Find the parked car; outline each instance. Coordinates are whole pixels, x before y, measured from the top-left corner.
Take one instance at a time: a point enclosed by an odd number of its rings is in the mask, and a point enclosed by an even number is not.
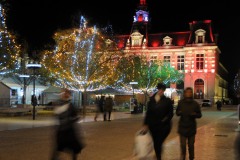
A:
[[[202,99],[202,103],[201,106],[204,107],[211,107],[212,105],[211,101],[208,99],[204,99],[203,101]]]

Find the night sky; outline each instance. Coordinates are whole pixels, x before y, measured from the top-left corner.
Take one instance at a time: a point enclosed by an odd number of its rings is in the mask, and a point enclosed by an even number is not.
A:
[[[133,20],[133,16],[136,10],[139,0],[106,0],[100,1],[94,0],[67,0],[63,1],[57,0],[4,0],[7,16],[7,26],[10,31],[18,34],[18,40],[21,41],[24,39],[29,43],[30,50],[41,49],[43,46],[52,42],[51,37],[56,30],[72,27],[78,19],[78,15],[84,15],[89,20],[90,24],[95,24],[99,26],[103,26],[109,23],[113,25],[114,33],[129,34]],[[146,0],[151,18],[152,27],[150,33],[166,32],[185,31],[189,31],[189,22],[196,20],[203,20],[207,19],[212,20],[213,33],[219,33],[218,45],[221,51],[220,60],[229,72],[229,83],[232,83],[234,77],[240,67],[240,52],[238,48],[240,45],[240,25],[238,24],[240,19],[240,9],[238,9],[237,1],[217,0],[204,0],[200,1],[186,0],[180,1]]]

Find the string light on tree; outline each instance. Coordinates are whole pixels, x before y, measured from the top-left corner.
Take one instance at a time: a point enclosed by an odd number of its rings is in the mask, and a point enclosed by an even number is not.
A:
[[[0,74],[4,74],[9,72],[16,67],[18,62],[17,59],[19,55],[20,50],[20,46],[16,44],[14,36],[13,36],[8,32],[6,24],[5,13],[3,8],[1,4],[0,5]]]

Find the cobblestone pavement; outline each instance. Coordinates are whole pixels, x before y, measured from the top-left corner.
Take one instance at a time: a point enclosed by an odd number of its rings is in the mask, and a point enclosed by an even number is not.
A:
[[[133,140],[135,134],[141,127],[144,114],[133,115],[128,113],[122,113],[114,112],[112,118],[112,122],[105,121],[104,123],[100,114],[98,121],[94,123],[94,114],[90,114],[80,121],[79,124],[80,133],[84,138],[86,145],[86,147],[78,157],[78,160],[131,160],[133,148]],[[35,120],[20,118],[0,118],[0,160],[49,160],[53,145],[52,146],[54,131],[54,126],[56,122],[53,117],[41,119],[39,117]],[[196,160],[239,160],[235,153],[235,143],[238,142],[239,132],[235,130],[238,129],[238,116],[236,107],[234,108],[227,107],[222,110],[217,112],[215,108],[203,108],[203,117],[197,121],[198,123],[198,129],[196,137],[195,150]],[[173,121],[173,128],[164,145],[163,160],[179,160],[179,144],[178,135],[176,131],[176,125],[179,117],[174,116]],[[61,156],[62,160],[70,159],[67,153],[63,153]]]

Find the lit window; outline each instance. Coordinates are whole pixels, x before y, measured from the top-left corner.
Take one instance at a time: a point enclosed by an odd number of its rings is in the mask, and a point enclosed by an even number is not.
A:
[[[196,54],[196,69],[203,69],[204,67],[204,54]]]
[[[156,62],[157,60],[157,56],[155,55],[153,56],[151,56],[150,59],[151,62]]]
[[[134,46],[139,46],[139,39],[135,39],[134,41],[133,39]]]
[[[178,56],[177,57],[177,70],[184,70],[184,55],[180,55]]]
[[[132,48],[133,47],[139,47],[143,44],[141,44],[143,39],[143,35],[137,31],[134,31],[131,35]]]
[[[170,63],[171,57],[169,56],[164,56],[164,62],[165,64]]]

